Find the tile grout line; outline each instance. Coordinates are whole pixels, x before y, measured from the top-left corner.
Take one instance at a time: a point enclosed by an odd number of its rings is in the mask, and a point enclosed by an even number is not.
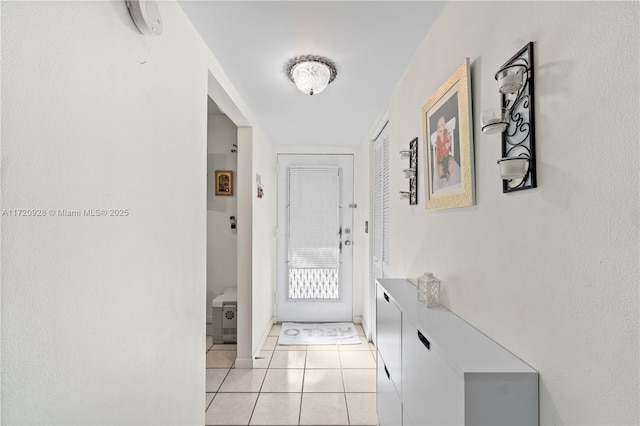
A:
[[[300,425],[302,408],[302,401],[304,385],[304,380],[306,369],[306,347],[305,349],[305,357],[302,370],[303,370],[302,385],[301,384],[300,394],[301,396],[299,408],[299,412],[297,425]],[[266,381],[266,376],[271,368],[271,363],[273,359],[273,355],[277,352],[278,340],[277,340],[272,352],[272,357],[269,363],[269,365],[265,374],[265,379]],[[294,369],[288,366],[285,369],[287,370]],[[262,392],[261,391],[258,396],[258,400]],[[278,392],[281,393],[291,393],[289,392]],[[272,368],[275,370],[279,370],[280,369]],[[277,337],[279,340],[279,336],[274,336]],[[255,406],[254,409],[255,411]],[[253,417],[253,412],[252,415]]]
[[[205,408],[205,415],[208,409],[211,405],[217,394],[217,392],[215,392],[213,397],[211,401],[207,405]],[[205,393],[205,399],[206,397],[206,391]]]
[[[272,354],[266,369],[260,388],[259,388],[257,397],[248,422],[247,425],[250,425],[257,406],[257,403],[262,393],[262,389],[266,380],[266,377],[269,371],[271,363],[273,359],[273,355],[275,354],[275,350],[277,346],[277,341],[276,339],[276,344],[273,349]]]
[[[268,369],[266,369],[265,374],[261,383],[259,390],[258,389],[256,400],[253,406],[247,425],[250,425],[257,406],[257,403],[260,398],[262,388],[266,379],[266,376],[268,372]]]
[[[343,397],[345,404],[345,408],[347,416],[347,425],[351,425],[350,417],[349,414],[349,410],[346,397],[346,387],[344,381],[344,376],[342,362],[340,347],[340,345],[338,345],[338,349],[340,365],[340,372],[342,381],[343,393]]]
[[[226,367],[223,369],[227,369],[227,372],[222,380],[219,385],[214,393],[214,396],[209,404],[205,408],[205,414],[211,405],[219,392],[218,392],[222,386],[233,366],[232,364],[232,367],[226,368]],[[206,393],[212,393],[210,392],[206,392],[206,370],[211,369],[206,367],[206,361],[205,364],[205,399],[206,397]],[[215,368],[210,368],[213,369],[217,369]],[[213,346],[212,344],[211,349]],[[208,350],[207,353],[209,352]]]
[[[306,369],[307,357],[308,345],[305,350],[305,361],[303,367],[303,375],[301,391],[301,395],[299,411],[298,422],[297,421],[298,426],[300,426],[301,422],[302,408],[302,404],[304,396],[304,385],[306,373]]]
[[[205,409],[205,417],[207,411],[210,407],[215,399],[216,399],[218,392],[222,386],[222,385],[228,376],[232,368],[233,367],[231,367],[227,369],[227,374],[226,372],[225,376],[218,387],[211,401]],[[205,397],[206,397],[206,390],[205,388]],[[206,369],[208,368],[205,368],[205,375],[206,373]],[[206,389],[206,384],[205,382],[205,387]],[[205,423],[206,425],[206,421],[205,419]],[[206,381],[206,376],[205,379]]]

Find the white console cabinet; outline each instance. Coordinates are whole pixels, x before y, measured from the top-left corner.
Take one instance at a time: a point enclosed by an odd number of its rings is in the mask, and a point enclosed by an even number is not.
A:
[[[417,288],[405,279],[379,279],[377,287],[378,413],[381,426],[474,425],[510,426],[525,425],[538,425],[538,372],[445,308],[427,308],[417,301]]]

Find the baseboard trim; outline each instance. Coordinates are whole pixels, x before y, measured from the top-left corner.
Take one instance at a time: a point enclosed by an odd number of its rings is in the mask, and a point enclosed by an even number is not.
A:
[[[253,367],[253,358],[236,358],[235,363],[235,368],[240,369],[252,369]]]
[[[355,324],[361,324],[363,319],[363,317],[361,316],[353,316],[352,318],[352,322]]]
[[[372,341],[372,338],[369,326],[364,320],[361,323],[364,333],[368,341]]]
[[[268,337],[272,327],[275,322],[275,317],[271,317],[270,321],[267,324],[264,330],[261,338],[259,343],[256,348],[256,350],[253,354],[254,359],[259,356],[260,353]]]

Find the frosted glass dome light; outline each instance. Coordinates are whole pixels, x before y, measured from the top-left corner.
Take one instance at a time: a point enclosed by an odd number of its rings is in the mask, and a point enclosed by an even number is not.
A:
[[[323,91],[328,84],[330,76],[330,71],[328,67],[322,63],[312,62],[310,61],[297,64],[292,70],[292,76],[295,83],[299,90],[310,95],[317,94]]]
[[[295,58],[288,62],[286,66],[285,71],[289,79],[294,82],[299,90],[309,95],[321,93],[336,77],[337,71],[334,63],[327,58],[310,55]]]

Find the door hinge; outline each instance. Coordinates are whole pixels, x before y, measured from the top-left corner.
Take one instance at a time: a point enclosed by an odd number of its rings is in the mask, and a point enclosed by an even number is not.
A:
[[[353,204],[349,204],[349,208],[357,208],[357,204],[355,203],[351,203]]]

